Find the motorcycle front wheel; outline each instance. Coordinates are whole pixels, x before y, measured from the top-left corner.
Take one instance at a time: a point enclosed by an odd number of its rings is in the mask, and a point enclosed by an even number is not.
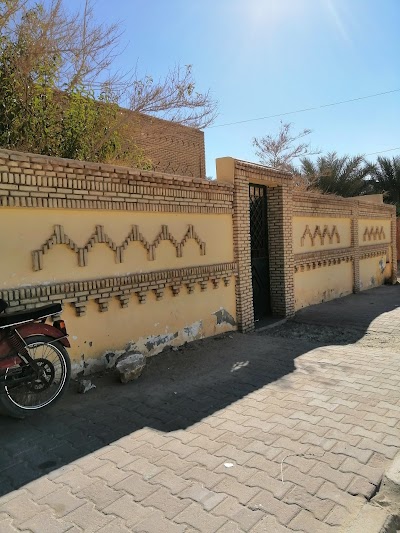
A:
[[[30,357],[35,360],[41,371],[40,377],[28,377],[31,373],[30,367],[22,365],[19,373],[6,371],[5,380],[0,391],[0,408],[3,413],[16,418],[24,418],[49,407],[59,400],[68,388],[71,372],[71,366],[68,353],[60,342],[56,342],[50,337],[38,335],[25,339]],[[24,377],[24,371],[28,378],[22,382],[16,380]]]

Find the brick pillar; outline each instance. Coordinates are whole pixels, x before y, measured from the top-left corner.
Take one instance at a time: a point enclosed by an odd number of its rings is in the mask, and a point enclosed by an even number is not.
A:
[[[359,207],[357,202],[352,208],[351,229],[351,244],[353,256],[353,292],[356,293],[360,292],[361,288],[360,281],[360,256],[359,233]]]
[[[398,254],[397,245],[397,227],[396,210],[395,206],[391,215],[391,241],[392,271],[391,281],[394,285],[397,281],[397,259],[398,261],[397,252]]]
[[[251,263],[250,215],[249,194],[249,182],[244,172],[235,170],[235,159],[227,157],[217,159],[217,177],[218,181],[229,182],[234,185],[233,203],[233,236],[234,256],[238,271],[235,288],[236,296],[236,312],[238,328],[240,332],[250,332],[254,330],[254,320],[253,297]]]
[[[234,208],[233,221],[234,245],[235,260],[238,266],[238,275],[236,285],[236,294],[237,318],[239,330],[243,332],[249,332],[254,330],[254,319],[251,258],[250,217],[249,194],[249,186],[248,179],[244,176],[235,174],[234,183],[234,200],[233,204]]]
[[[400,261],[400,218],[396,218],[396,241],[397,257],[397,261]]]
[[[269,241],[270,273],[271,297],[272,311],[274,315],[287,317],[294,315],[294,266],[293,243],[293,208],[292,187],[287,184],[278,186],[268,187],[268,219]]]

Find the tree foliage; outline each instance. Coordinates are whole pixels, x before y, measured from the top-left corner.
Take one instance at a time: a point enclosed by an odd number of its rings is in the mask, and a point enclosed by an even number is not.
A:
[[[353,157],[347,155],[339,157],[336,152],[331,152],[326,155],[318,157],[315,162],[308,158],[301,158],[300,174],[306,182],[308,189],[315,189],[327,194],[334,194],[346,197],[356,196],[364,194],[370,190],[370,186],[367,178],[370,173],[370,167],[366,162],[363,156],[358,155]]]
[[[397,214],[400,215],[400,156],[396,156],[391,159],[387,157],[378,157],[376,164],[371,167],[371,172],[372,180],[371,182],[373,190],[377,193],[383,193],[385,200],[389,203],[395,204],[397,207]]]
[[[132,115],[121,112],[120,106],[124,105],[133,111],[138,111],[196,127],[207,125],[215,118],[216,104],[208,91],[204,94],[196,92],[191,67],[174,66],[163,80],[155,80],[150,76],[141,76],[136,68],[132,74],[107,76],[117,54],[121,35],[118,24],[109,25],[96,23],[92,4],[86,0],[83,11],[75,14],[68,11],[64,0],[51,0],[34,4],[29,0],[0,0],[0,145],[8,148],[72,158],[99,161],[120,161],[145,166],[149,164],[143,152],[137,148],[131,133],[124,136],[125,123],[132,120]]]
[[[334,151],[320,156],[321,151],[312,149],[309,142],[303,140],[311,133],[311,129],[305,129],[296,134],[292,132],[292,123],[282,123],[276,136],[271,134],[259,138],[253,137],[253,145],[261,163],[267,166],[291,172],[293,177],[293,184],[296,189],[318,191],[324,194],[333,194],[345,197],[359,196],[364,194],[383,193],[385,202],[395,204],[400,216],[400,156],[391,158],[383,157],[378,157],[376,165],[368,163],[362,155],[352,156],[348,155],[340,156]],[[311,155],[320,155],[315,159],[311,159]],[[300,164],[295,164],[298,159]]]

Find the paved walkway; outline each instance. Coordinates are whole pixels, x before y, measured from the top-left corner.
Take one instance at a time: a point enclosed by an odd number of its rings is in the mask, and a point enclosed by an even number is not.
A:
[[[301,531],[309,533],[339,532],[356,516],[364,502],[377,491],[384,469],[397,453],[400,443],[400,357],[397,351],[352,344],[331,345],[264,334],[234,335],[198,342],[178,352],[169,352],[151,360],[145,373],[137,383],[121,386],[107,376],[96,379],[97,388],[82,396],[72,391],[62,403],[47,413],[23,422],[4,418],[0,420],[0,532],[30,531],[39,533],[78,532],[152,532],[156,533],[203,532],[268,532]],[[353,296],[340,303],[342,311],[350,308],[366,315],[365,302],[372,298],[369,314],[355,335],[361,339],[370,324],[383,325],[382,336],[400,321],[400,287],[383,287],[366,295]],[[324,304],[303,314],[326,317],[313,327],[317,329],[342,317],[326,310],[340,304]]]

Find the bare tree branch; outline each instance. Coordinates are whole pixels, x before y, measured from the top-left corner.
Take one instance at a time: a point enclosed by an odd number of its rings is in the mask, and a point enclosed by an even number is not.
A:
[[[280,130],[275,136],[271,135],[267,135],[259,138],[253,137],[253,145],[256,149],[256,154],[259,158],[260,162],[265,165],[270,167],[293,171],[293,164],[295,160],[301,157],[319,154],[321,150],[312,149],[309,142],[298,142],[312,133],[311,129],[305,129],[297,134],[291,134],[292,127],[292,123],[285,123],[281,122]]]
[[[122,91],[127,96],[129,109],[179,123],[185,125],[198,128],[206,127],[216,119],[218,103],[212,99],[210,92],[200,93],[195,90],[195,82],[193,77],[191,64],[184,67],[177,65],[170,69],[164,79],[154,80],[150,75],[140,76],[136,70],[130,78],[126,81]]]

